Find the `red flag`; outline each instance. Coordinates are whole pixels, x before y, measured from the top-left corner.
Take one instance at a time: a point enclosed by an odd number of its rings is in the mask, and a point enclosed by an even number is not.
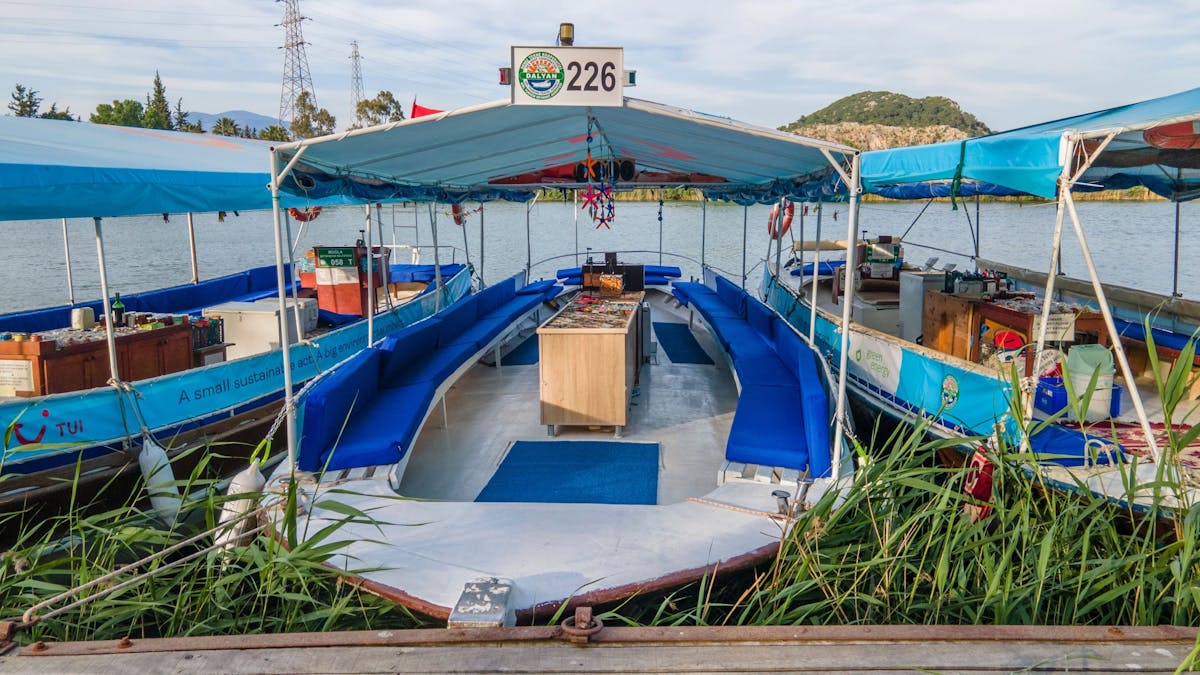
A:
[[[417,118],[423,116],[431,115],[443,112],[443,110],[428,108],[417,104],[415,98],[413,100],[410,118]]]

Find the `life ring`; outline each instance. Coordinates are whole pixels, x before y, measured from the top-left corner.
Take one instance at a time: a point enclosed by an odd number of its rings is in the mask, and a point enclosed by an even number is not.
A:
[[[780,224],[780,208],[778,202],[773,206],[768,219],[768,233],[772,239],[778,239],[788,232],[792,222],[794,214],[794,203],[789,200],[783,210],[783,217]]]
[[[1161,149],[1170,149],[1183,150],[1200,149],[1200,120],[1196,120],[1160,126],[1148,129],[1143,132],[1143,137],[1145,141],[1154,147]]]
[[[289,216],[301,222],[306,222],[317,219],[321,212],[321,206],[313,206],[302,209],[291,207],[287,209]]]
[[[993,509],[992,503],[993,495],[993,475],[994,465],[981,446],[973,453],[965,469],[966,473],[963,486],[963,493],[972,501],[964,501],[963,508],[973,523],[988,517]]]
[[[456,203],[452,205],[452,217],[456,225],[463,226],[466,222],[466,214],[461,204]]]

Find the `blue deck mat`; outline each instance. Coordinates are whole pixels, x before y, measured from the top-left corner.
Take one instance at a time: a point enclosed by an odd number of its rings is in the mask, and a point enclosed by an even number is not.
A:
[[[516,441],[475,502],[587,503],[654,505],[657,500],[657,475],[659,463],[659,444],[603,441]]]
[[[506,355],[502,356],[501,361],[501,366],[514,365],[532,365],[538,363],[539,357],[538,340],[536,334],[533,334]]]
[[[689,364],[702,364],[713,365],[713,361],[698,343],[687,324],[664,322],[653,322],[654,330],[661,345],[672,363]]]

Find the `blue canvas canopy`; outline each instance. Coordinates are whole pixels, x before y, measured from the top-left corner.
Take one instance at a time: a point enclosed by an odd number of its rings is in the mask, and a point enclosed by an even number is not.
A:
[[[1068,160],[1074,168],[1090,163],[1071,188],[1079,191],[1126,188],[1141,185],[1170,200],[1183,201],[1200,196],[1200,138],[1187,139],[1189,124],[1200,120],[1200,88],[1163,97],[967,140],[862,153],[862,178],[864,191],[905,198],[949,195],[952,189],[965,196],[977,192],[985,194],[1024,193],[1049,198],[1056,197],[1058,181]],[[927,184],[921,188],[912,188],[913,183]],[[972,183],[989,184],[985,189]]]
[[[145,214],[271,209],[269,142],[230,137],[0,115],[0,220],[127,216]],[[306,206],[307,202],[297,201],[289,205]]]
[[[501,199],[524,202],[545,186],[583,187],[580,181],[555,171],[587,160],[589,150],[595,160],[629,159],[635,163],[636,177],[618,183],[618,187],[699,187],[711,198],[728,199],[743,204],[772,202],[780,197],[811,198],[844,188],[832,161],[848,168],[853,148],[642,100],[628,98],[618,107],[513,105],[506,100],[285,145],[280,148],[280,160],[285,163],[301,154],[293,179],[284,182],[284,190],[316,200],[340,199],[346,202],[402,200],[450,201]]]

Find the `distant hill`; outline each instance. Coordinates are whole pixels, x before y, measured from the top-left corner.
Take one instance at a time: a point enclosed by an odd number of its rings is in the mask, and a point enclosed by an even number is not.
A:
[[[234,110],[214,114],[190,112],[188,116],[188,122],[201,122],[205,132],[210,132],[217,120],[223,117],[230,117],[236,122],[239,128],[249,127],[256,130],[261,131],[270,126],[278,124],[277,118],[266,116],[243,110]]]
[[[804,116],[780,129],[808,136],[839,142],[864,150],[870,150],[947,141],[992,133],[990,129],[971,114],[964,112],[956,102],[946,97],[928,97],[916,99],[897,93],[867,91],[845,97],[820,110]]]

